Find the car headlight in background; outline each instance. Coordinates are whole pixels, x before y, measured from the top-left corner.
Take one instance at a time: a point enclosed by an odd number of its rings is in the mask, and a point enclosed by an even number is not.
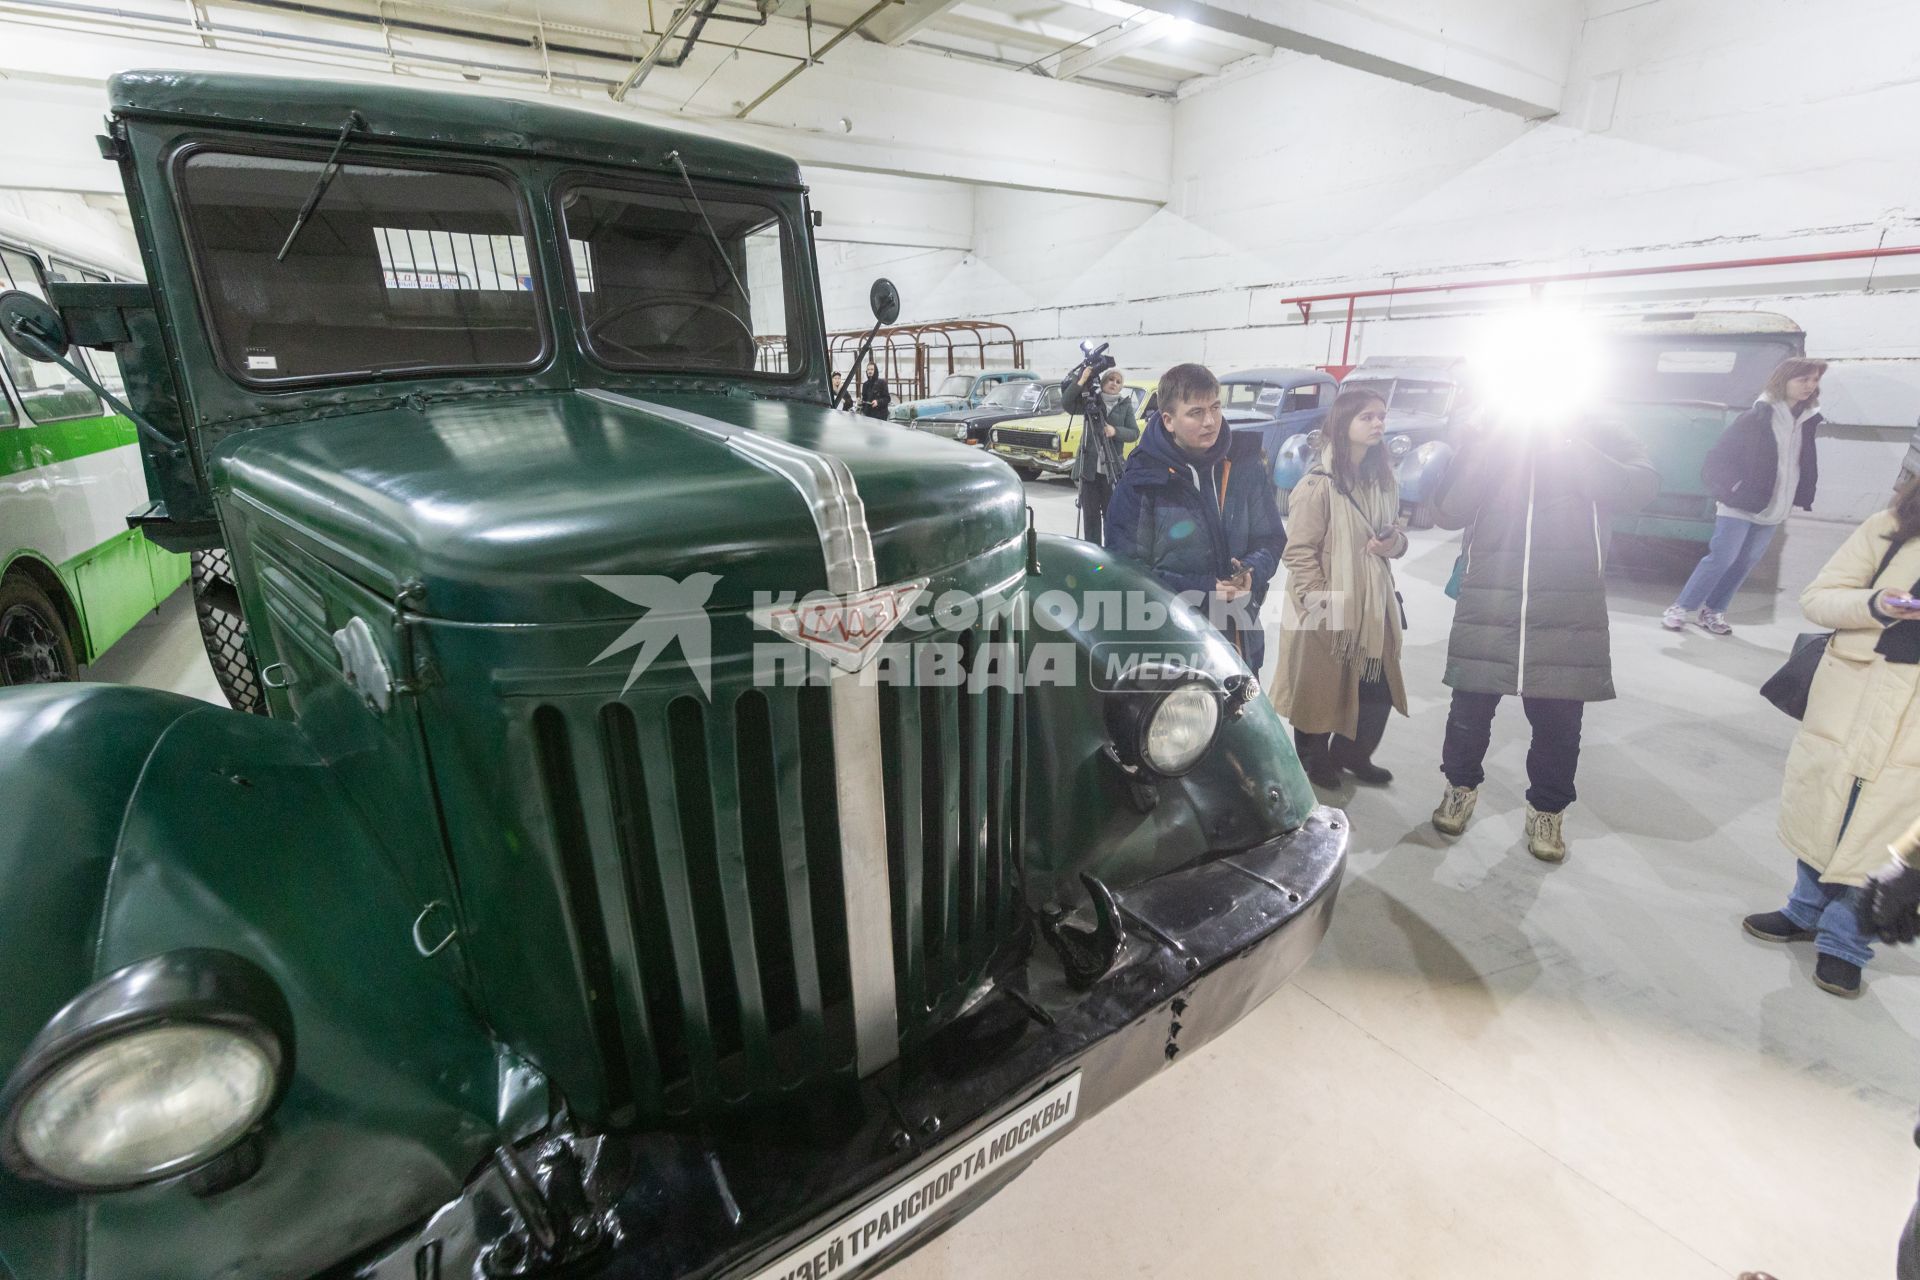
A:
[[[1165,777],[1177,777],[1191,770],[1213,745],[1220,727],[1225,690],[1207,673],[1176,664],[1145,662],[1106,695],[1105,712],[1112,753],[1123,766]]]
[[[1388,452],[1390,457],[1397,460],[1406,455],[1412,448],[1412,439],[1405,435],[1396,435],[1389,438],[1387,445]]]
[[[100,979],[58,1012],[35,1039],[0,1092],[0,1158],[19,1176],[79,1191],[112,1191],[140,1186],[200,1170],[236,1147],[273,1112],[291,1077],[294,1046],[291,1015],[284,997],[265,971],[234,953],[188,947],[137,962]]]

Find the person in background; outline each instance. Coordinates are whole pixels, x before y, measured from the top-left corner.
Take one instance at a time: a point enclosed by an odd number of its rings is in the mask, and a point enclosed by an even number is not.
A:
[[[830,404],[836,408],[841,407],[843,398],[843,375],[837,371],[832,371],[830,378]]]
[[[1138,563],[1170,590],[1185,595],[1234,642],[1251,670],[1258,672],[1264,660],[1265,638],[1257,614],[1287,541],[1258,435],[1235,436],[1223,423],[1219,381],[1206,367],[1192,363],[1173,366],[1159,380],[1156,409],[1148,413],[1140,444],[1127,459],[1105,516],[1105,546]]]
[[[1801,596],[1802,609],[1811,622],[1834,629],[1809,690],[1806,711],[1787,760],[1780,808],[1779,837],[1797,859],[1794,882],[1784,908],[1744,918],[1745,932],[1768,942],[1815,940],[1814,983],[1841,997],[1857,997],[1871,950],[1860,890],[1911,819],[1920,790],[1920,599],[1920,483],[1906,482],[1892,507],[1869,518],[1843,544]]]
[[[1817,409],[1820,381],[1828,363],[1818,360],[1791,357],[1775,368],[1755,404],[1728,426],[1710,451],[1702,470],[1702,478],[1717,500],[1716,524],[1708,547],[1675,601],[1663,613],[1662,626],[1680,632],[1693,620],[1714,636],[1732,634],[1724,613],[1793,507],[1811,509],[1817,482],[1816,430],[1823,420]]]
[[[1084,540],[1098,543],[1102,541],[1104,515],[1115,484],[1122,471],[1124,447],[1141,438],[1132,395],[1126,387],[1124,373],[1115,366],[1100,374],[1098,392],[1088,395],[1091,368],[1062,384],[1063,406],[1069,414],[1079,413],[1085,418],[1080,445],[1069,473],[1076,485]]]
[[[890,388],[885,380],[880,377],[876,364],[870,360],[866,367],[866,377],[861,387],[860,411],[864,416],[884,420],[888,418],[891,400]]]
[[[1391,772],[1371,762],[1391,710],[1408,711],[1400,665],[1402,617],[1389,560],[1405,555],[1409,540],[1397,523],[1400,490],[1383,446],[1386,404],[1379,394],[1358,388],[1341,393],[1330,407],[1318,460],[1291,492],[1288,537],[1281,560],[1287,571],[1288,620],[1282,625],[1282,653],[1271,694],[1275,707],[1293,728],[1296,749],[1311,782],[1324,789],[1337,786],[1342,768],[1364,784],[1390,783]]]
[[[1639,510],[1659,491],[1659,475],[1636,437],[1617,425],[1593,421],[1567,426],[1529,408],[1508,412],[1460,449],[1435,500],[1438,525],[1463,531],[1463,571],[1443,681],[1453,689],[1440,765],[1448,786],[1431,820],[1443,835],[1462,834],[1474,811],[1494,716],[1502,696],[1519,695],[1533,734],[1527,758],[1527,847],[1540,861],[1560,862],[1567,854],[1562,815],[1576,797],[1575,781],[1585,703],[1614,698],[1601,534],[1614,513]]]

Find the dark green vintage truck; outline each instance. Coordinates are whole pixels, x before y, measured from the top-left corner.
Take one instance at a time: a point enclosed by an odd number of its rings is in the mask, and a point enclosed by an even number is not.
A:
[[[56,286],[51,303],[0,297],[0,335],[41,360],[85,345],[116,354],[138,424],[153,505],[129,518],[171,550],[227,550],[266,715],[135,688],[61,684],[0,693],[0,1277],[190,1277],[841,1276],[885,1264],[994,1192],[1061,1134],[1224,1030],[1287,979],[1327,928],[1346,854],[1345,819],[1315,805],[1280,720],[1220,635],[1097,546],[1033,534],[1016,477],[994,457],[833,409],[807,192],[790,160],[608,116],[483,97],[288,80],[134,72],[115,78],[103,154],[120,166],[150,284]],[[782,373],[755,368],[769,342],[786,346]]]

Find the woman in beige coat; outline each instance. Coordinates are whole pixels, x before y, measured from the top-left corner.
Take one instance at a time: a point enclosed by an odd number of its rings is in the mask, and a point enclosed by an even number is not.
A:
[[[1296,749],[1312,783],[1323,788],[1337,787],[1342,768],[1361,782],[1378,785],[1391,781],[1391,773],[1371,762],[1391,709],[1408,709],[1400,668],[1402,618],[1389,561],[1406,553],[1408,540],[1397,523],[1399,492],[1383,443],[1386,405],[1375,392],[1357,389],[1340,394],[1328,414],[1319,459],[1291,491],[1286,545],[1281,560],[1288,574],[1281,647],[1272,701],[1293,727]]]
[[[1814,982],[1833,994],[1852,997],[1860,991],[1861,968],[1872,956],[1860,890],[1911,822],[1920,787],[1920,603],[1911,599],[1920,588],[1920,484],[1908,483],[1891,509],[1874,515],[1854,532],[1800,597],[1807,618],[1835,631],[1811,685],[1805,717],[1786,764],[1779,828],[1782,841],[1798,860],[1796,880],[1784,909],[1745,918],[1744,929],[1756,937],[1780,943],[1814,937],[1818,954]]]

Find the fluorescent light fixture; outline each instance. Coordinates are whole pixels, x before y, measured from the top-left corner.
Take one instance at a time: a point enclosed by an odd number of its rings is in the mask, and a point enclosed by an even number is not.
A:
[[[1183,43],[1193,35],[1196,25],[1189,19],[1181,17],[1174,17],[1168,26],[1167,37],[1171,43]]]

